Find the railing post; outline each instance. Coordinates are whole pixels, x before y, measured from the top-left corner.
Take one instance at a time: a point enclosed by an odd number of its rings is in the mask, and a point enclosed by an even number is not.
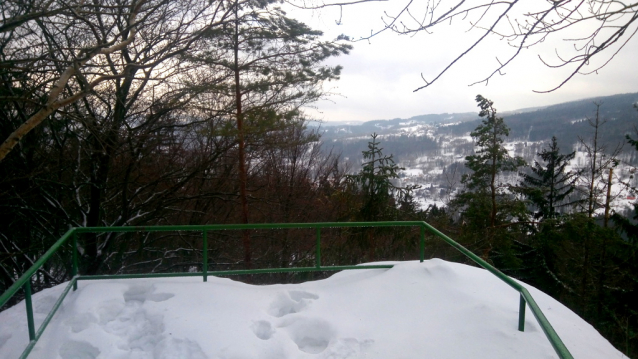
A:
[[[31,278],[24,284],[25,298],[25,303],[27,314],[28,330],[29,336],[29,340],[31,341],[35,340],[35,330],[33,314],[32,302],[31,279]]]
[[[520,294],[519,313],[519,317],[518,330],[524,333],[525,319],[526,302],[525,300],[522,293]]]
[[[316,268],[320,268],[321,266],[321,227],[317,227],[316,230]]]
[[[420,228],[420,262],[422,262],[424,261],[425,249],[425,226],[421,225]]]
[[[78,274],[78,259],[77,238],[78,234],[74,232],[72,236],[72,274],[72,278],[75,278]],[[73,290],[76,291],[77,289],[77,280],[76,280],[73,285]]]
[[[208,251],[207,230],[204,230],[203,233],[203,281],[207,283],[207,279],[208,259],[207,253]]]

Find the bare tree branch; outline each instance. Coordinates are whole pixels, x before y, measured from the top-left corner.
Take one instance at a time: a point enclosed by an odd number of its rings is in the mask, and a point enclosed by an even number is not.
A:
[[[556,56],[557,64],[552,64],[539,55],[541,63],[552,68],[569,66],[571,70],[558,84],[546,90],[537,90],[533,92],[551,92],[561,87],[578,74],[584,75],[595,73],[608,64],[638,32],[638,2],[634,0],[625,1],[591,0],[587,1],[549,0],[542,4],[531,4],[538,9],[530,11],[523,8],[529,3],[516,0],[487,0],[469,3],[464,0],[428,0],[424,3],[405,0],[405,3],[392,13],[384,12],[382,16],[383,27],[355,41],[367,41],[380,34],[388,31],[401,35],[414,34],[420,32],[428,33],[444,24],[451,24],[455,19],[470,23],[469,31],[478,30],[484,32],[464,50],[434,75],[430,80],[421,75],[425,84],[415,89],[415,92],[430,86],[438,80],[463,58],[476,49],[492,35],[503,39],[516,50],[503,61],[497,61],[498,65],[484,78],[470,84],[486,83],[497,74],[503,74],[503,70],[521,55],[521,50],[530,48],[549,40],[558,38],[573,45],[568,50],[576,54],[565,57],[560,56],[557,49]],[[583,35],[573,37],[572,31],[577,31]],[[303,3],[297,7],[305,7]]]

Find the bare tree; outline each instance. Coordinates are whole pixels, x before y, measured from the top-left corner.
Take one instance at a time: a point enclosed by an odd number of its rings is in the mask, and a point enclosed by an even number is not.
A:
[[[15,155],[17,161],[3,162],[3,170],[11,172],[11,164],[26,162],[24,166],[39,169],[33,160],[23,161],[29,156],[47,162],[47,153],[61,159],[58,164],[29,175],[30,181],[43,180],[42,174],[51,171],[51,182],[57,181],[60,185],[49,192],[50,186],[33,186],[31,192],[37,202],[32,204],[20,199],[24,191],[11,189],[3,193],[6,207],[21,206],[27,216],[44,219],[39,227],[44,233],[33,238],[54,238],[61,227],[78,226],[124,225],[158,219],[170,212],[174,203],[183,200],[183,189],[222,149],[212,147],[207,155],[194,156],[195,146],[190,138],[195,113],[184,109],[198,93],[188,85],[188,80],[198,76],[197,69],[186,67],[177,60],[186,52],[198,47],[204,32],[221,25],[227,20],[230,10],[221,2],[141,0],[124,2],[95,1],[89,4],[82,3],[23,22],[1,33],[3,46],[0,71],[0,111],[7,121],[2,123],[2,135],[8,137],[0,154],[4,157],[22,139],[47,118],[50,126],[41,127],[32,137],[41,141],[35,151],[44,155],[35,157],[21,147]],[[83,255],[88,260],[87,272],[95,272],[105,260],[114,237],[86,236],[83,241]],[[58,223],[52,223],[38,207],[46,209]],[[19,244],[26,253],[32,247],[31,240]],[[7,177],[3,184],[14,185],[15,178]],[[28,140],[21,146],[28,147]]]
[[[230,10],[221,2],[201,2],[182,0],[168,2],[157,0],[129,0],[122,3],[100,0],[89,3],[82,1],[70,4],[55,0],[33,0],[26,6],[19,1],[2,2],[3,19],[0,29],[0,43],[2,50],[0,65],[6,84],[10,84],[14,76],[26,76],[30,81],[30,87],[15,89],[0,100],[22,103],[30,103],[30,107],[21,107],[23,122],[8,135],[0,147],[0,162],[18,144],[23,137],[55,112],[72,104],[101,88],[117,87],[116,81],[125,77],[138,78],[143,82],[164,82],[170,73],[157,70],[159,64],[164,64],[193,47],[204,32],[225,22]]]
[[[604,194],[608,191],[611,181],[610,177],[605,178],[608,169],[614,167],[618,164],[617,158],[623,146],[619,145],[610,151],[608,145],[601,143],[599,136],[600,129],[607,121],[600,118],[600,103],[595,103],[596,109],[594,118],[587,119],[593,130],[590,140],[579,137],[579,144],[584,150],[588,159],[579,181],[579,187],[585,198],[581,203],[584,212],[590,220],[588,221],[586,234],[582,237],[582,258],[580,288],[580,303],[582,310],[586,310],[589,298],[587,294],[589,282],[596,276],[590,273],[594,254],[597,248],[593,234],[594,222],[591,220],[597,210],[606,207],[605,203],[609,201]],[[605,272],[604,264],[606,251],[607,239],[604,235],[601,249],[603,254],[601,263],[598,267],[599,275],[597,280],[599,299],[602,295],[602,286],[604,282]]]
[[[580,179],[577,183],[585,197],[583,210],[589,218],[593,217],[596,210],[604,207],[605,200],[604,195],[606,191],[608,179],[605,175],[609,168],[614,167],[618,164],[618,156],[622,149],[622,144],[617,145],[616,147],[610,150],[609,145],[601,142],[599,136],[600,127],[604,125],[607,121],[604,119],[600,118],[600,108],[601,104],[595,103],[596,108],[595,117],[586,119],[593,130],[592,136],[589,140],[579,136],[579,145],[584,151],[588,159]]]

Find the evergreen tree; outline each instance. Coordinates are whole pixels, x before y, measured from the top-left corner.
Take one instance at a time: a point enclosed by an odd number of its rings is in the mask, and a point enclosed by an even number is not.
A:
[[[362,152],[364,162],[361,170],[358,174],[347,176],[348,191],[357,194],[358,203],[353,205],[352,218],[358,221],[370,221],[399,220],[411,217],[417,213],[416,207],[411,191],[421,186],[413,185],[403,187],[395,185],[391,181],[399,178],[399,171],[404,169],[395,163],[392,155],[383,155],[383,149],[377,140],[378,134],[372,133],[372,140],[368,142],[368,150]],[[378,260],[377,257],[400,251],[410,241],[405,229],[395,229],[389,230],[381,228],[362,228],[352,231],[354,241],[359,244],[359,248],[364,251],[364,255],[368,261]],[[353,247],[347,250],[352,251]]]
[[[633,221],[623,216],[616,212],[611,216],[612,221],[616,224],[617,228],[625,234],[630,242],[635,245],[638,245],[638,204],[633,203],[632,216]],[[638,152],[638,140],[634,140],[630,135],[626,135],[627,143],[633,147]],[[635,191],[638,189],[627,184],[626,185],[630,190]],[[638,110],[638,102],[632,106]]]
[[[393,155],[384,155],[377,139],[378,135],[374,132],[371,136],[373,141],[368,142],[368,150],[362,152],[364,161],[362,169],[358,174],[349,176],[349,180],[360,191],[362,198],[362,203],[358,217],[364,221],[375,221],[387,219],[396,219],[397,202],[404,208],[415,208],[411,194],[411,191],[417,188],[415,185],[404,187],[395,186],[390,180],[399,178],[398,172],[404,169],[396,164],[393,159]]]
[[[475,139],[476,153],[466,157],[466,165],[473,173],[463,176],[462,182],[467,189],[453,201],[453,205],[462,209],[463,220],[468,227],[470,236],[480,236],[474,241],[483,243],[483,255],[486,259],[494,247],[501,247],[505,252],[510,245],[512,231],[504,229],[513,218],[523,216],[524,210],[523,204],[513,196],[510,186],[502,177],[503,173],[515,171],[525,163],[521,157],[511,157],[504,145],[504,138],[509,135],[509,129],[506,125],[493,106],[493,102],[477,94],[476,100],[480,109],[479,117],[484,118],[482,122],[470,135]]]
[[[627,135],[626,136],[627,141],[637,152],[638,150],[638,140],[634,140],[631,136]],[[638,110],[638,102],[637,102],[632,106]]]
[[[575,155],[575,151],[568,154],[561,154],[555,137],[552,137],[550,145],[537,154],[544,162],[544,166],[536,160],[531,168],[532,174],[520,174],[523,178],[519,191],[527,197],[536,208],[534,215],[536,219],[543,219],[554,218],[558,216],[557,209],[565,205],[564,201],[575,189],[575,182],[578,178],[576,173],[564,170]]]

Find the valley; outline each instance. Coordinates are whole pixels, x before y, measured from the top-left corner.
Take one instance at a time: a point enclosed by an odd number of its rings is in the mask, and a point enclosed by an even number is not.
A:
[[[384,155],[392,154],[395,162],[403,168],[395,184],[399,186],[414,185],[421,186],[414,193],[415,199],[423,210],[431,206],[445,207],[457,192],[462,191],[461,177],[469,172],[465,165],[465,157],[474,153],[474,142],[469,133],[481,122],[476,112],[417,116],[407,119],[379,120],[356,124],[323,125],[323,148],[341,154],[350,172],[354,173],[360,170],[362,161],[361,152],[366,149],[371,133],[377,133]],[[606,159],[616,152],[617,165],[613,169],[611,196],[613,210],[624,213],[630,210],[636,196],[631,187],[636,188],[638,181],[634,176],[638,160],[635,149],[626,143],[626,135],[635,137],[638,112],[632,105],[638,101],[638,94],[623,94],[596,99],[589,99],[546,107],[507,112],[501,114],[511,131],[505,145],[511,157],[521,156],[529,166],[540,160],[537,155],[547,144],[552,136],[556,136],[562,153],[576,152],[568,171],[585,171],[590,162],[586,145],[592,141],[594,131],[588,120],[594,120],[598,103],[601,122],[598,133],[598,143],[603,154],[598,161]],[[498,181],[503,184],[517,185],[521,179],[519,173],[504,173]],[[608,170],[598,175],[597,185],[602,196],[605,192]],[[580,187],[587,187],[587,181],[583,177],[576,183]],[[604,211],[601,207],[597,212]]]

